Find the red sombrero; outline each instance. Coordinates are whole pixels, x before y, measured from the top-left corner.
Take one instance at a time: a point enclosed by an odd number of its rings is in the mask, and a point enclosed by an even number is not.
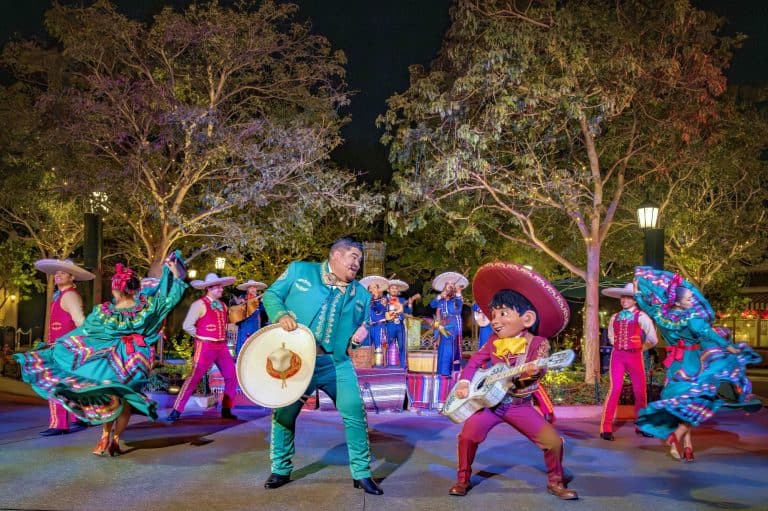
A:
[[[521,265],[513,263],[500,261],[486,264],[479,268],[474,278],[472,287],[474,299],[485,315],[491,318],[490,302],[497,292],[504,289],[509,289],[517,292],[524,296],[535,308],[539,322],[538,335],[549,338],[560,332],[568,323],[570,316],[568,304],[558,290],[545,278],[536,272]]]

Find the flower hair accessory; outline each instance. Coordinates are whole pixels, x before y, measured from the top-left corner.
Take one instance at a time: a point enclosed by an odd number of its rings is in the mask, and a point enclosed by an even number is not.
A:
[[[114,290],[118,290],[122,292],[125,292],[126,287],[131,278],[136,278],[136,275],[134,271],[128,267],[118,262],[115,267],[115,273],[112,278],[112,282],[111,287]]]

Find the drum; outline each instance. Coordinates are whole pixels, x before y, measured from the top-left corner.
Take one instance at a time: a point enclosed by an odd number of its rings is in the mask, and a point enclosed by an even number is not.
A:
[[[228,312],[228,323],[237,323],[247,318],[246,304],[237,304],[229,307]]]
[[[259,308],[260,298],[256,297],[251,299],[247,301],[245,305],[246,309],[245,318],[250,317],[253,313],[257,312]]]
[[[406,316],[405,319],[405,325],[407,345],[407,350],[412,351],[419,350],[421,346],[422,319]]]
[[[371,368],[374,363],[374,346],[362,346],[350,352],[353,365],[356,368]]]
[[[408,368],[410,372],[423,373],[436,373],[436,352],[432,350],[420,350],[418,351],[414,351],[408,352]]]

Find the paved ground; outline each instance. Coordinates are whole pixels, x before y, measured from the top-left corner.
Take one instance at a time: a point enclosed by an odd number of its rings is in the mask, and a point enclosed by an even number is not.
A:
[[[695,432],[696,463],[685,464],[671,459],[660,441],[636,436],[629,422],[618,430],[616,443],[597,439],[598,418],[559,418],[556,424],[566,439],[566,468],[576,476],[571,486],[581,494],[580,501],[562,502],[546,493],[542,455],[516,432],[501,424],[479,449],[473,480],[476,486],[465,499],[446,494],[455,477],[455,439],[461,427],[440,416],[419,415],[409,412],[368,415],[374,456],[374,478],[379,479],[386,494],[375,498],[351,487],[342,427],[337,412],[304,411],[299,419],[295,481],[277,490],[265,490],[262,483],[269,473],[268,452],[269,419],[264,409],[237,407],[238,421],[223,421],[211,412],[187,413],[183,421],[174,425],[134,417],[124,437],[130,452],[116,460],[89,455],[100,433],[96,427],[62,437],[42,438],[37,435],[47,424],[47,405],[36,399],[0,393],[0,509],[47,510],[336,510],[482,510],[491,509],[540,510],[649,510],[768,509],[768,411],[748,415],[738,412],[726,412]]]

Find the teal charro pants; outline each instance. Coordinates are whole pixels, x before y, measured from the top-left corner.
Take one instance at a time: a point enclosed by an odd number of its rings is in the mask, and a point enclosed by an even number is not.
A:
[[[370,461],[371,457],[367,428],[367,419],[358,381],[350,359],[335,365],[330,355],[317,356],[314,373],[305,395],[310,395],[317,389],[324,391],[333,401],[342,418],[345,431],[351,474],[354,479],[371,477]],[[295,453],[295,424],[304,402],[300,400],[290,405],[272,410],[272,422],[270,456],[273,474],[289,475],[293,469],[292,458]]]

